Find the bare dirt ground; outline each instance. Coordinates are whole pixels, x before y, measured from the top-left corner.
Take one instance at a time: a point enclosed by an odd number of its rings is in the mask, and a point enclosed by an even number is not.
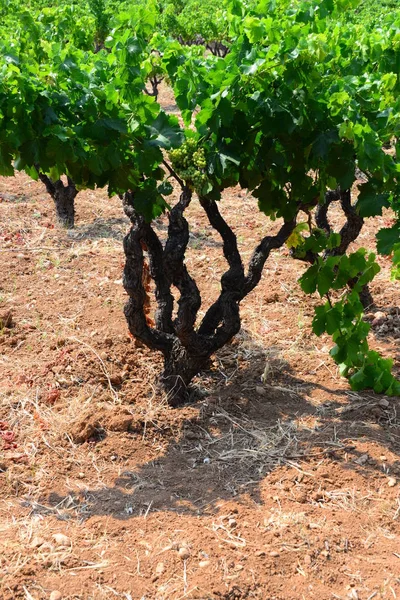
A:
[[[53,228],[54,209],[42,186],[23,175],[0,180],[0,317],[11,311],[13,324],[0,330],[0,596],[3,600],[82,599],[248,599],[400,599],[400,399],[352,392],[329,356],[330,339],[311,334],[312,305],[296,283],[305,267],[282,250],[272,253],[258,289],[242,303],[243,326],[238,338],[215,357],[209,371],[196,377],[197,401],[180,409],[170,409],[154,385],[162,358],[135,344],[128,335],[122,309],[126,298],[122,285],[122,238],[129,228],[118,199],[107,199],[105,191],[81,192],[77,198],[77,227],[70,232]],[[191,234],[188,267],[198,281],[206,308],[218,292],[220,275],[226,269],[219,240],[208,225],[196,201],[189,211]],[[371,331],[371,344],[395,360],[395,369],[400,370],[400,286],[390,280],[390,261],[379,258],[382,270],[371,287],[377,309],[387,316]],[[220,207],[234,228],[245,259],[270,226],[250,196],[233,189]],[[387,216],[366,225],[359,243],[373,250],[375,229]],[[165,235],[165,217],[157,225],[161,236]]]

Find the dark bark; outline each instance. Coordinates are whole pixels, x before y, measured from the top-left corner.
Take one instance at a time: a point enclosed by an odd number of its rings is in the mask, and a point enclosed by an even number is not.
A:
[[[74,204],[75,198],[78,192],[74,183],[71,178],[67,177],[67,186],[60,180],[53,181],[51,178],[44,174],[39,169],[38,174],[40,179],[44,184],[48,193],[50,194],[54,201],[56,212],[57,221],[64,227],[70,229],[74,227],[75,213],[75,208]]]
[[[207,49],[215,56],[224,58],[228,53],[230,49],[221,42],[217,41],[213,41],[206,44],[206,49]]]
[[[175,407],[185,402],[189,396],[188,388],[193,378],[206,366],[208,357],[197,356],[192,354],[176,339],[171,350],[164,358],[164,370],[160,378],[160,382],[167,395],[168,403],[170,406]]]
[[[228,46],[219,41],[211,41],[207,42],[202,36],[198,35],[194,39],[190,40],[183,40],[182,36],[178,36],[178,40],[182,45],[187,46],[198,46],[202,45],[208,50],[215,56],[224,58],[228,54],[230,50]]]
[[[196,321],[201,304],[201,296],[195,281],[190,275],[185,264],[185,255],[189,239],[189,227],[183,213],[191,202],[192,192],[184,186],[179,200],[169,213],[168,237],[164,248],[151,226],[134,210],[134,194],[125,194],[124,208],[132,223],[132,227],[124,241],[126,260],[124,272],[124,285],[129,297],[125,310],[130,332],[149,347],[162,352],[164,356],[164,369],[160,381],[167,395],[170,406],[176,406],[188,399],[188,386],[195,375],[209,364],[209,357],[229,341],[241,329],[239,306],[241,301],[259,282],[263,267],[272,249],[280,247],[286,240],[295,226],[295,220],[284,224],[277,235],[264,238],[255,250],[246,274],[238,248],[235,235],[219,212],[217,203],[206,198],[200,198],[200,202],[208,217],[210,224],[222,237],[224,254],[229,268],[221,277],[221,291],[219,297],[207,312],[200,325],[196,328]],[[151,276],[155,284],[157,306],[154,328],[145,315],[146,295],[143,279],[145,251],[148,257]],[[172,319],[174,302],[171,290],[173,285],[180,293],[176,318]]]
[[[172,350],[173,336],[166,332],[151,327],[147,321],[144,308],[146,303],[146,291],[143,284],[144,261],[143,244],[146,234],[146,230],[149,225],[135,212],[130,203],[131,199],[127,194],[124,200],[124,208],[132,223],[131,229],[124,239],[124,250],[126,259],[123,276],[124,287],[129,297],[124,309],[125,314],[131,334],[147,345],[150,349],[159,350],[165,354]]]
[[[317,206],[315,214],[315,220],[318,228],[325,230],[329,234],[332,232],[331,227],[328,218],[328,211],[330,206],[332,202],[340,200],[340,194],[339,190],[329,190],[325,195],[325,204]]]
[[[326,256],[336,256],[345,254],[350,244],[358,238],[364,223],[363,218],[358,213],[355,207],[351,202],[351,190],[345,190],[340,192],[340,201],[341,207],[346,217],[346,221],[340,231],[341,241],[339,246],[326,252]]]
[[[153,97],[157,100],[159,92],[159,86],[162,82],[164,78],[165,77],[159,76],[161,77],[154,76],[149,78],[151,89],[144,88],[144,92],[148,95]]]

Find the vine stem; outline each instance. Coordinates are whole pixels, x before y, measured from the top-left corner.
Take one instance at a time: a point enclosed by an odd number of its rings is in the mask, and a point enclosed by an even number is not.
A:
[[[164,158],[162,162],[162,163],[167,169],[172,177],[174,177],[182,189],[183,190],[185,190],[186,187],[184,182],[172,168]]]

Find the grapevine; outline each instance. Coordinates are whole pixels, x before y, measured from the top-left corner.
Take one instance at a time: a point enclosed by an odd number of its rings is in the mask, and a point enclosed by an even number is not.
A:
[[[400,266],[399,139],[400,132],[399,13],[380,20],[380,28],[359,24],[352,0],[318,0],[268,4],[228,0],[217,6],[209,2],[151,2],[124,3],[92,1],[93,14],[82,6],[46,6],[41,2],[31,13],[7,14],[0,51],[0,173],[9,176],[19,169],[43,181],[50,194],[74,197],[80,189],[102,187],[120,196],[132,226],[123,244],[126,257],[124,284],[128,297],[125,313],[131,334],[165,357],[161,380],[173,405],[186,400],[191,379],[207,364],[210,357],[240,330],[240,305],[259,282],[270,253],[288,244],[294,255],[310,265],[299,280],[306,294],[318,293],[325,303],[317,308],[313,326],[316,335],[330,334],[335,345],[331,354],[354,389],[369,388],[392,395],[400,392],[391,361],[369,348],[369,325],[364,321],[361,294],[378,270],[374,255],[362,249],[349,253],[350,244],[357,240],[365,221],[391,209],[394,225],[377,231],[377,251],[393,259],[393,277],[398,279]],[[212,228],[219,234],[228,268],[221,278],[220,292],[204,314],[200,291],[184,260],[190,234],[186,211],[196,194]],[[246,193],[268,220],[280,222],[272,234],[267,232],[244,260],[232,229],[218,209],[228,189],[236,186]],[[159,82],[165,78],[171,86],[183,121],[166,113],[156,101]],[[333,231],[327,219],[328,203],[337,194],[347,221],[339,231]],[[161,241],[151,223],[164,211],[169,221],[167,242]],[[157,309],[152,320],[149,314],[149,276],[153,279]],[[181,295],[176,308],[175,289]],[[68,192],[60,184],[67,179]]]

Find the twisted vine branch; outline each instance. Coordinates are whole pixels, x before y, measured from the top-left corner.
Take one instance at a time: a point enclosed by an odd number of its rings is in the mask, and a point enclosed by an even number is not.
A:
[[[219,297],[209,309],[196,330],[196,322],[201,303],[201,297],[197,284],[190,275],[185,264],[185,256],[189,239],[189,226],[184,214],[192,199],[192,191],[184,186],[179,200],[169,213],[168,237],[164,247],[152,227],[134,209],[134,194],[126,193],[124,199],[124,208],[132,223],[132,227],[124,241],[126,260],[124,272],[124,285],[129,297],[125,313],[131,333],[152,349],[160,350],[164,356],[164,370],[160,379],[168,394],[169,404],[174,405],[181,403],[187,396],[187,387],[194,376],[203,368],[212,354],[227,343],[239,330],[241,325],[239,307],[241,301],[258,284],[266,261],[271,251],[284,243],[295,227],[295,219],[285,223],[276,235],[265,237],[256,248],[249,263],[246,274],[237,244],[236,236],[220,213],[216,202],[207,198],[200,198],[200,203],[206,214],[211,225],[222,238],[224,255],[228,263],[228,268],[221,278],[221,291]],[[155,318],[156,327],[152,327],[145,315],[146,291],[143,281],[145,269],[145,251],[149,259],[151,276],[155,283],[157,307]],[[180,294],[176,318],[172,319],[174,302],[171,287],[176,287]]]

